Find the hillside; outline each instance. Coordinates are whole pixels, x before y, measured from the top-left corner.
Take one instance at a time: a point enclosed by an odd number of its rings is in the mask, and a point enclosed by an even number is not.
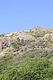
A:
[[[7,80],[43,80],[42,78],[38,79],[33,78],[35,79],[20,79],[22,78],[18,79],[17,78],[15,79],[10,78],[12,79],[10,79],[6,78],[6,79],[2,79],[4,73],[5,74],[7,70],[7,74],[8,73],[12,71],[12,68],[14,71],[14,66],[16,70],[17,68],[18,67],[20,69],[18,66],[19,66],[19,64],[23,67],[25,65],[26,65],[24,61],[23,66],[22,65],[21,63],[23,63],[21,62],[27,58],[33,58],[34,59],[35,58],[40,59],[40,63],[42,58],[43,58],[43,61],[45,64],[47,63],[48,64],[47,62],[45,63],[44,60],[45,59],[47,60],[45,61],[49,61],[50,64],[50,60],[52,65],[53,65],[53,28],[45,29],[46,28],[37,27],[39,28],[34,28],[30,30],[26,30],[14,32],[13,33],[3,34],[0,35],[0,76],[1,76],[0,80],[5,80],[9,79]],[[44,80],[49,80],[53,80],[53,78],[49,79],[44,78]],[[27,65],[31,65],[30,60],[29,61],[30,64]],[[6,74],[6,76],[10,77],[9,76],[9,75]],[[36,64],[36,59],[35,62]],[[26,71],[28,71],[27,69]],[[46,74],[48,74],[47,72]]]
[[[53,53],[52,55],[53,51],[53,29],[49,29],[39,28],[34,28],[30,30],[18,31],[13,33],[5,34],[1,34],[0,37],[0,57],[3,57],[8,55],[12,55],[17,57],[20,56],[24,56],[22,55],[27,56],[45,56],[50,57],[50,54],[52,58]]]

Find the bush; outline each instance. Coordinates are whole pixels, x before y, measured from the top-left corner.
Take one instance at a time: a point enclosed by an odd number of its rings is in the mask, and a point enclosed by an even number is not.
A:
[[[16,42],[12,42],[11,44],[14,48],[19,50],[19,46]]]
[[[53,80],[53,64],[49,61],[46,59],[39,59],[31,58],[27,58],[25,59],[18,65],[14,67],[4,71],[0,76],[0,80]]]
[[[0,37],[4,37],[6,35],[4,34],[0,34]]]

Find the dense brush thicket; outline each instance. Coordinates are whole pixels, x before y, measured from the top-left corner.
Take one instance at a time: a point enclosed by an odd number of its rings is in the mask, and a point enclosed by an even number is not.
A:
[[[19,63],[19,64],[13,67],[9,67],[8,69],[3,70],[0,74],[0,80],[53,80],[53,64],[49,61],[47,59],[43,58],[39,59],[41,58],[27,58],[23,60]]]

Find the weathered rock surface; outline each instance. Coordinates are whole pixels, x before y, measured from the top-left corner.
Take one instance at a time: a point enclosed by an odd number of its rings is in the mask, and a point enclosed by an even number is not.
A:
[[[49,29],[39,28],[34,28],[30,30],[18,31],[13,33],[5,34],[4,36],[0,36],[0,57],[3,56],[5,56],[7,54],[13,54],[17,56],[17,55],[21,55],[29,52],[30,50],[31,54],[33,50],[35,50],[35,54],[39,49],[40,52],[44,52],[43,49],[47,52],[50,51],[48,52],[52,52],[53,50],[53,29]]]

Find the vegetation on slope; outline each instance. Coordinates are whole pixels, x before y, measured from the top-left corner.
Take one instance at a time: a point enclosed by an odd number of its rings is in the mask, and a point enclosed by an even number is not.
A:
[[[11,67],[7,69],[4,70],[0,75],[0,80],[53,80],[53,63],[52,63],[48,60],[45,58],[46,59],[42,58],[41,59],[39,58],[27,58],[23,60],[22,60],[19,64],[13,67]]]
[[[49,30],[51,29],[36,28],[33,28],[35,29],[24,31],[18,32],[5,35],[6,36],[2,35],[0,37],[0,80],[53,80],[53,33],[53,29]],[[50,62],[51,60],[52,62]]]

